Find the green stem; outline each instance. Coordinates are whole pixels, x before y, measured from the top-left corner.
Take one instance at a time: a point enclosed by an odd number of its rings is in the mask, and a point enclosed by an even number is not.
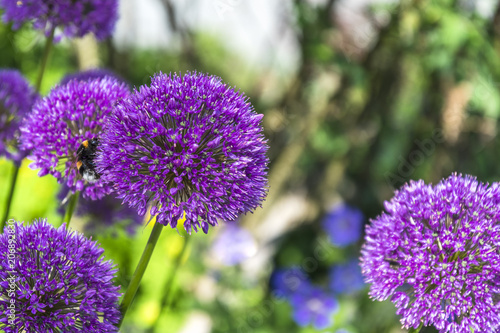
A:
[[[118,324],[118,328],[120,328],[122,324],[127,311],[131,304],[139,287],[142,278],[144,274],[149,262],[155,247],[160,235],[163,228],[163,225],[157,222],[155,222],[154,226],[148,241],[139,262],[133,275],[129,285],[121,301],[120,308],[122,316]]]
[[[414,329],[415,328],[410,328],[408,331],[408,333],[416,333],[420,332],[423,327],[423,323],[421,323],[418,328]]]
[[[7,220],[8,219],[12,201],[14,193],[14,191],[18,176],[20,166],[16,164],[14,164],[14,170],[12,176],[11,185],[7,196],[7,200],[5,206],[5,211],[2,218],[0,222],[0,233],[3,233],[4,228]]]
[[[172,269],[163,289],[163,294],[162,299],[160,305],[160,311],[155,321],[151,327],[146,333],[152,333],[156,328],[158,324],[160,318],[163,312],[166,308],[169,300],[176,274],[182,262],[190,237],[186,234],[181,251],[175,260],[173,269]]]
[[[65,223],[66,223],[66,229],[69,228],[69,225],[75,209],[78,201],[80,191],[76,191],[75,193],[70,196],[67,209],[63,218],[61,225]]]
[[[45,44],[44,51],[42,58],[41,67],[40,67],[37,79],[35,86],[36,91],[40,93],[40,90],[44,73],[47,64],[50,51],[51,47],[53,43],[55,31],[55,26],[53,26],[47,39]]]

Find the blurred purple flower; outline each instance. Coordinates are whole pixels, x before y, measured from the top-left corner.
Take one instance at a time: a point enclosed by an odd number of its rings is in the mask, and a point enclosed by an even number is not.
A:
[[[143,217],[139,216],[136,210],[125,205],[122,205],[120,200],[115,198],[112,193],[98,200],[92,200],[85,198],[81,198],[78,203],[75,215],[85,217],[86,222],[84,227],[85,234],[91,234],[96,235],[108,230],[115,232],[117,226],[123,227],[131,235],[135,234],[137,228],[142,225]],[[69,191],[68,187],[63,185],[57,196],[60,202],[66,198]],[[58,212],[63,215],[66,211],[64,206],[60,206]]]
[[[118,104],[108,122],[102,138],[102,153],[98,154],[96,161],[104,178],[113,183],[119,198],[138,209],[140,215],[144,215],[149,207],[152,216],[156,216],[159,223],[175,228],[179,219],[185,217],[184,227],[188,233],[199,228],[207,233],[210,225],[215,226],[218,220],[234,221],[241,214],[251,211],[260,205],[267,193],[267,146],[261,123],[262,115],[256,113],[244,95],[227,86],[218,77],[195,73],[188,73],[183,76],[158,74],[152,78],[151,86],[143,86],[128,98]]]
[[[277,297],[285,298],[289,297],[302,288],[309,285],[309,279],[307,275],[298,267],[290,267],[292,268],[279,269],[274,271],[271,276],[270,281],[271,288]]]
[[[212,253],[219,261],[228,266],[236,265],[255,255],[257,251],[257,244],[251,233],[245,229],[238,226],[236,222],[229,222],[222,227],[219,231],[212,245]]]
[[[454,174],[435,185],[426,185],[423,181],[411,182],[397,191],[391,201],[385,203],[385,212],[373,220],[366,230],[365,243],[362,248],[362,272],[370,286],[370,295],[380,301],[390,297],[400,315],[403,326],[416,328],[422,323],[426,326],[434,325],[440,332],[498,332],[500,324],[500,247],[500,208],[500,185],[494,182],[491,186],[479,182],[473,177]]]
[[[113,280],[117,271],[111,261],[105,261],[103,255],[104,250],[80,234],[68,231],[64,225],[56,229],[45,220],[41,220],[29,225],[16,224],[6,226],[0,237],[0,328],[6,333],[23,332],[118,332],[116,326],[120,317],[118,302],[120,296],[119,287],[113,286]],[[11,302],[15,300],[15,317],[9,317]],[[15,323],[9,323],[10,318]]]
[[[331,243],[336,246],[343,247],[358,241],[361,235],[362,227],[364,219],[362,212],[358,209],[344,204],[342,204],[335,207],[329,212],[327,213],[322,222],[322,227],[329,236]]]
[[[330,274],[330,289],[336,293],[343,294],[350,294],[356,292],[364,287],[364,283],[363,278],[359,264],[358,260],[351,260],[349,261],[332,267]]]
[[[43,30],[47,35],[53,27],[57,27],[63,30],[63,34],[68,37],[81,37],[90,32],[94,33],[97,39],[101,40],[111,35],[118,17],[118,0],[19,0],[0,0],[0,7],[4,8],[3,18],[4,22],[13,22],[13,29],[18,29],[23,23],[34,20],[33,27],[38,30]]]
[[[18,142],[19,134],[19,128],[23,119],[31,110],[38,96],[28,82],[19,71],[11,69],[0,69],[0,156],[5,156],[16,164],[19,165],[28,152],[20,150]]]
[[[312,324],[315,329],[324,329],[330,327],[333,323],[333,315],[338,309],[338,305],[336,299],[320,288],[309,285],[301,287],[300,291],[294,293],[291,297],[291,303],[293,310],[293,319],[299,326],[303,327]]]
[[[112,71],[108,69],[102,68],[94,68],[96,69],[91,69],[83,71],[66,74],[61,80],[59,84],[64,85],[68,83],[72,80],[85,81],[91,81],[97,79],[101,79],[106,77],[110,77],[120,82],[128,84],[124,79]]]
[[[94,200],[110,193],[111,189],[101,178],[93,183],[85,182],[78,172],[76,165],[76,152],[83,141],[99,137],[104,123],[115,103],[129,94],[128,87],[123,83],[108,77],[89,81],[72,81],[63,86],[56,86],[48,95],[37,102],[21,128],[21,142],[24,149],[32,150],[29,158],[34,161],[29,167],[36,169],[40,167],[39,176],[50,174],[57,178],[60,183],[65,182],[72,192],[82,191],[83,196]]]

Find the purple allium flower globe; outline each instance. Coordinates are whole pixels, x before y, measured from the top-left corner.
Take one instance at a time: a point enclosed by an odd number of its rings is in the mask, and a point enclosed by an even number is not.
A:
[[[341,247],[349,245],[359,240],[361,234],[364,218],[362,212],[358,209],[345,204],[340,204],[327,213],[323,219],[322,226],[325,231],[328,235],[332,244]]]
[[[83,71],[72,73],[65,75],[61,80],[59,84],[64,85],[68,83],[73,80],[86,81],[90,81],[96,79],[101,79],[106,77],[110,77],[122,82],[129,84],[121,77],[119,75],[108,69],[102,68],[94,68],[96,69],[91,69]]]
[[[256,241],[250,232],[247,230],[238,226],[236,222],[231,222],[224,225],[224,227],[219,232],[211,247],[212,255],[225,265],[229,266],[233,266],[241,263],[247,259],[253,257],[257,252],[257,245]]]
[[[95,242],[86,239],[83,235],[68,231],[64,225],[56,229],[45,220],[36,221],[31,225],[9,224],[0,236],[0,328],[8,333],[15,332],[117,332],[116,325],[121,315],[118,309],[119,287],[112,285],[116,270],[111,262],[104,260],[103,251]],[[15,318],[9,317],[11,300],[15,300]],[[10,248],[14,249],[13,258],[9,258]],[[9,323],[9,319],[14,321]]]
[[[339,264],[333,267],[330,272],[330,289],[334,292],[340,294],[351,294],[363,288],[364,284],[363,278],[359,264],[358,260],[351,260],[345,263]]]
[[[366,229],[365,243],[362,249],[362,270],[367,283],[371,284],[370,295],[380,301],[390,297],[395,304],[403,326],[416,328],[422,323],[426,326],[433,325],[441,332],[498,332],[500,321],[500,255],[499,251],[500,229],[498,222],[500,218],[500,188],[497,182],[490,186],[479,182],[473,177],[454,174],[434,186],[426,184],[422,181],[412,181],[396,192],[392,200],[384,204],[386,212],[374,219]]]
[[[72,192],[82,191],[83,196],[94,200],[110,193],[111,189],[102,179],[92,183],[86,182],[78,172],[76,161],[76,152],[83,141],[100,137],[103,124],[115,103],[130,94],[128,88],[125,84],[108,77],[89,81],[72,81],[63,86],[56,86],[47,96],[36,103],[33,110],[21,128],[21,137],[22,147],[33,151],[29,157],[33,162],[29,167],[40,168],[39,176],[50,174],[57,178],[59,182],[65,182]]]
[[[303,327],[312,324],[314,328],[321,330],[330,327],[333,323],[333,316],[339,308],[335,298],[320,288],[307,284],[298,291],[293,294],[290,301],[293,309],[293,319],[299,326]]]
[[[10,159],[15,163],[19,165],[28,152],[20,150],[18,145],[19,129],[22,120],[31,110],[38,96],[31,86],[18,70],[2,69],[0,72],[0,156],[5,156]]]
[[[108,181],[112,182],[119,197],[144,215],[149,207],[152,216],[156,215],[159,223],[176,227],[178,220],[185,215],[184,229],[189,233],[200,228],[207,234],[210,225],[215,226],[218,220],[234,221],[241,214],[252,210],[261,204],[266,194],[268,160],[266,153],[268,149],[261,124],[262,115],[257,114],[245,96],[224,84],[219,78],[198,73],[188,73],[183,76],[160,74],[153,76],[151,86],[143,86],[128,98],[119,103],[108,121],[102,142],[102,151],[97,158],[98,169]]]
[[[33,20],[35,29],[44,31],[47,35],[53,27],[57,27],[63,30],[63,34],[68,37],[81,37],[90,32],[94,33],[97,39],[101,40],[111,35],[118,17],[118,0],[81,0],[77,1],[71,0],[0,0],[0,5],[5,11],[3,17],[4,22],[12,22],[14,29],[18,29],[24,23]]]

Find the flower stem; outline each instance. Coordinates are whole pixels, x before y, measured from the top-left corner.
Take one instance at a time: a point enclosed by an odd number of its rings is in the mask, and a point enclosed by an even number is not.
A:
[[[12,176],[11,185],[7,196],[7,200],[5,206],[5,211],[1,220],[0,221],[0,233],[4,233],[3,232],[7,218],[8,219],[12,201],[14,193],[14,191],[18,176],[20,166],[16,163],[14,163],[14,170]]]
[[[421,323],[418,328],[414,329],[416,328],[409,328],[408,333],[416,333],[420,332],[423,327],[423,323]]]
[[[163,289],[163,294],[160,305],[160,311],[155,321],[151,327],[147,332],[148,333],[154,332],[161,316],[163,312],[167,307],[168,302],[170,298],[170,295],[172,291],[172,286],[174,282],[176,274],[181,264],[190,238],[189,235],[186,235],[183,244],[181,251],[175,260],[173,269],[172,269]]]
[[[69,228],[69,225],[75,209],[77,204],[80,192],[78,191],[77,191],[71,195],[69,199],[68,206],[62,221],[61,225],[65,223],[66,223],[66,228]]]
[[[147,267],[155,247],[160,235],[163,228],[163,225],[157,222],[155,222],[154,226],[145,248],[138,264],[127,289],[121,301],[120,308],[122,316],[118,324],[118,328],[120,328],[122,324],[127,311],[131,304],[139,287],[142,278]]]
[[[53,26],[48,37],[47,38],[44,49],[42,58],[41,67],[40,67],[36,83],[35,88],[37,92],[40,92],[40,90],[44,73],[48,59],[51,47],[53,43],[55,31],[55,26]]]

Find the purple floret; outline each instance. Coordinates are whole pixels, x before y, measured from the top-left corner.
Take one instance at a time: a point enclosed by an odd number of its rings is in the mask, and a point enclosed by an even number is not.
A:
[[[103,124],[115,103],[129,95],[128,87],[123,83],[109,77],[90,81],[72,81],[63,86],[57,86],[44,98],[38,101],[34,107],[33,111],[26,120],[21,129],[21,137],[22,147],[33,151],[29,157],[34,162],[29,166],[35,169],[40,169],[39,176],[50,174],[57,178],[60,183],[65,182],[72,192],[82,191],[83,196],[94,200],[110,193],[111,187],[101,179],[92,183],[86,182],[78,172],[77,166],[76,153],[83,141],[100,137]]]
[[[113,285],[113,280],[117,271],[111,261],[104,261],[103,250],[94,242],[77,233],[68,231],[64,225],[56,229],[45,220],[41,220],[27,226],[19,223],[9,224],[0,236],[0,328],[7,333],[22,332],[117,332],[116,326],[121,316],[118,308],[119,287]],[[13,313],[9,307],[14,308],[15,316],[8,316]]]
[[[81,37],[91,32],[95,35],[97,39],[101,40],[111,35],[118,17],[118,0],[5,0],[0,0],[0,5],[5,11],[3,17],[4,22],[12,22],[14,29],[17,29],[26,22],[33,21],[33,25],[35,29],[44,31],[47,35],[53,26],[62,29],[65,36],[70,37]]]
[[[268,159],[266,153],[268,149],[261,124],[262,115],[256,113],[244,95],[227,86],[217,77],[188,72],[185,76],[160,74],[153,76],[151,86],[143,86],[128,98],[119,103],[109,119],[102,140],[102,151],[97,158],[99,170],[108,181],[112,182],[119,197],[144,215],[149,207],[151,215],[157,215],[157,221],[173,228],[184,214],[186,219],[184,226],[188,233],[199,228],[207,233],[210,225],[215,226],[218,220],[234,221],[241,214],[251,211],[260,205],[266,195]]]
[[[345,204],[341,204],[332,208],[325,216],[322,222],[322,226],[326,233],[327,233],[332,244],[341,247],[349,245],[359,240],[361,234],[364,218],[362,212],[358,209]]]
[[[500,253],[499,249],[500,235],[500,209],[500,188],[498,182],[490,185],[478,182],[474,177],[454,174],[434,186],[427,185],[422,181],[412,181],[396,192],[392,200],[385,203],[386,212],[374,219],[366,229],[365,243],[362,249],[362,271],[367,283],[371,284],[370,295],[377,300],[391,299],[400,315],[403,326],[416,328],[422,323],[426,326],[434,325],[440,332],[498,332],[500,324]]]
[[[19,128],[23,119],[31,110],[38,97],[31,86],[19,71],[10,69],[2,69],[0,72],[0,156],[4,156],[11,160],[15,163],[19,165],[28,152],[21,150],[18,143],[19,135]]]

